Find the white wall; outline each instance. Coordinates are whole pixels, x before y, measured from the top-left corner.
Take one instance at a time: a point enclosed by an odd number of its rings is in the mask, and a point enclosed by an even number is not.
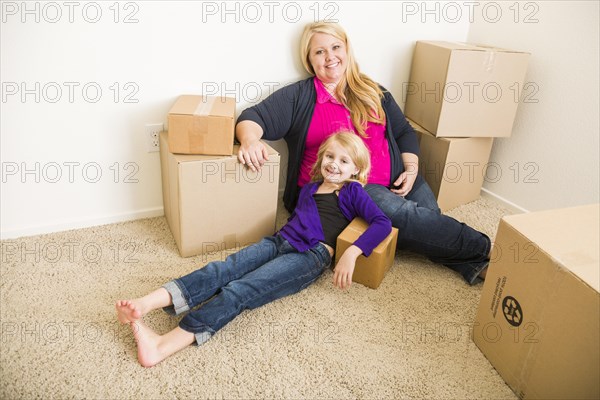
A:
[[[570,2],[562,1],[522,2],[487,2],[501,5],[502,18],[495,22],[494,7],[488,7],[489,14],[485,19],[479,15],[470,28],[467,40],[530,52],[531,57],[526,80],[531,86],[523,88],[523,102],[519,107],[512,137],[495,140],[491,160],[503,171],[500,180],[490,173],[491,179],[484,184],[485,189],[523,209],[531,211],[595,203],[599,201],[600,166],[599,121],[599,36],[599,3],[595,1]]]
[[[598,2],[317,2],[231,2],[226,13],[222,2],[121,2],[116,9],[113,2],[26,2],[3,1],[0,30],[2,98],[0,104],[0,159],[2,167],[0,226],[2,239],[163,214],[158,153],[147,153],[143,133],[145,123],[166,122],[166,113],[178,94],[209,92],[237,97],[237,112],[267,96],[271,90],[305,76],[298,57],[298,37],[305,23],[328,16],[339,20],[350,34],[361,69],[392,91],[399,103],[403,105],[403,84],[408,78],[413,45],[419,39],[465,40],[532,52],[527,79],[532,85],[523,93],[536,102],[521,103],[512,138],[495,140],[491,161],[501,166],[503,174],[500,180],[483,184],[486,190],[527,211],[598,202],[599,163],[598,88]],[[500,6],[502,15],[493,14]]]
[[[3,2],[2,6],[1,43],[1,147],[2,176],[1,197],[1,232],[3,239],[144,217],[162,215],[161,177],[158,153],[147,153],[143,133],[145,123],[166,122],[166,113],[179,94],[213,92],[238,98],[238,112],[268,95],[271,89],[304,77],[298,54],[298,39],[304,24],[328,16],[339,21],[345,27],[354,43],[356,55],[362,69],[392,91],[398,101],[402,102],[402,85],[408,78],[413,45],[417,39],[466,40],[469,24],[466,18],[457,23],[422,23],[417,3],[369,2],[233,2],[227,4],[227,14],[222,2],[175,2],[147,1],[123,2],[114,8],[114,2],[28,2],[25,10],[22,2]]]

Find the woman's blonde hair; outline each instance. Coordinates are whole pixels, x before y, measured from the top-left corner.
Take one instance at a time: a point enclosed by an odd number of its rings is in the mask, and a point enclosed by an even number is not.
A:
[[[306,25],[301,38],[301,59],[305,68],[312,76],[316,74],[309,60],[310,48],[310,42],[314,34],[319,33],[328,34],[342,41],[346,45],[347,59],[347,65],[345,73],[336,88],[336,96],[350,111],[352,122],[359,135],[366,137],[367,122],[373,122],[379,124],[385,124],[385,116],[381,102],[383,93],[378,84],[360,72],[359,67],[355,60],[350,42],[345,32],[341,26],[332,22],[317,22]]]
[[[312,181],[320,181],[324,179],[321,170],[321,165],[323,161],[324,155],[329,146],[333,143],[337,143],[347,151],[351,159],[358,169],[358,173],[347,181],[356,181],[365,186],[367,181],[371,166],[370,155],[369,151],[361,138],[353,132],[345,131],[341,131],[330,136],[320,145],[317,155],[317,160],[310,173]]]

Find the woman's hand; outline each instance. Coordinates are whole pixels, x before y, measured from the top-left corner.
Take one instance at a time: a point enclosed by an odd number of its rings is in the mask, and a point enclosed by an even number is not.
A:
[[[412,174],[406,171],[405,170],[393,184],[396,189],[392,188],[391,191],[399,195],[400,196],[405,197],[411,191],[413,186],[416,179],[416,174]]]
[[[259,171],[263,165],[269,157],[269,155],[264,143],[259,140],[243,143],[241,145],[238,154],[238,158],[241,163],[245,165],[253,171]]]
[[[353,273],[355,266],[356,260],[361,253],[362,255],[362,250],[356,246],[352,245],[347,249],[341,257],[334,269],[333,282],[334,286],[338,287],[341,289],[346,289],[351,286]]]
[[[418,158],[415,154],[409,153],[402,153],[402,157],[405,171],[393,182],[393,188],[390,190],[400,196],[404,197],[409,194],[412,189],[417,177],[418,171]]]
[[[252,121],[241,121],[236,127],[236,136],[240,143],[240,148],[238,152],[238,161],[255,172],[260,170],[263,165],[269,157],[268,152],[263,142],[259,141],[263,134],[262,128],[256,123]]]

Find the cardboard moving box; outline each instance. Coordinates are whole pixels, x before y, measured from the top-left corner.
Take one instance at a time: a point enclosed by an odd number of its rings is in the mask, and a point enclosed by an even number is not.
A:
[[[409,81],[406,88],[405,115],[438,137],[510,137],[520,97],[525,92],[524,81],[530,53],[526,53],[492,47],[462,43],[435,41],[417,41],[414,52]]]
[[[444,212],[456,207],[479,199],[493,143],[493,138],[478,137],[470,138],[437,138],[415,123],[409,120],[416,132],[419,139],[420,148],[419,163],[419,171],[432,190],[437,200],[440,209]]]
[[[378,288],[386,273],[394,262],[398,232],[397,228],[392,228],[392,232],[375,248],[369,257],[362,255],[357,258],[353,276],[353,281],[374,289]],[[336,248],[335,263],[337,263],[345,250],[353,244],[368,227],[367,222],[360,218],[355,218],[337,238]]]
[[[260,172],[252,172],[240,163],[235,156],[179,155],[170,153],[167,148],[167,134],[163,131],[160,135],[160,152],[164,209],[166,218],[180,252],[181,256],[185,257],[237,247],[241,247],[260,241],[263,237],[274,233],[276,220],[280,158],[279,154],[267,145],[269,158]]]
[[[183,154],[228,155],[233,154],[235,113],[236,102],[235,98],[193,95],[181,95],[168,113],[168,138],[169,150],[173,153]]]
[[[484,285],[473,331],[474,341],[514,392],[523,399],[600,399],[600,307],[599,216],[600,204],[592,205],[509,216],[501,219],[495,242],[495,249]]]

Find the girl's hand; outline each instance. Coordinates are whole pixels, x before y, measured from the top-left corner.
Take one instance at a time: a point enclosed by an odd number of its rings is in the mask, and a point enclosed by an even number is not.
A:
[[[346,289],[350,287],[352,282],[352,278],[354,270],[357,257],[362,254],[362,250],[356,246],[352,245],[347,249],[341,257],[334,269],[333,282],[334,286],[338,287],[341,289]]]

